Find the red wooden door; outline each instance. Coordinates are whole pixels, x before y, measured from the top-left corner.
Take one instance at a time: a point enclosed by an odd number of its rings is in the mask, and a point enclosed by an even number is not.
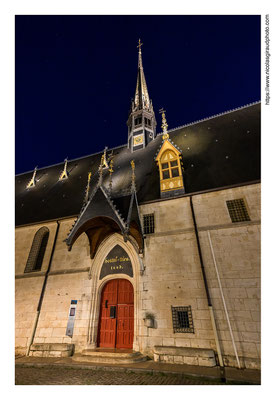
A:
[[[105,285],[102,291],[101,300],[101,305],[99,327],[98,342],[98,346],[100,347],[115,348],[116,332],[116,318],[110,318],[110,314],[111,306],[117,306],[117,284],[116,280],[111,280]]]
[[[118,302],[117,323],[116,346],[118,348],[133,348],[134,321],[134,298],[133,287],[131,283],[127,280],[118,280]]]
[[[133,346],[134,320],[134,309],[133,305],[118,305],[117,330],[116,341],[116,348],[132,348]]]
[[[107,282],[102,291],[100,316],[98,338],[98,347],[115,348],[133,348],[134,320],[134,299],[133,286],[128,280],[122,279],[115,279]],[[115,318],[112,314],[111,307],[116,307],[115,314]]]

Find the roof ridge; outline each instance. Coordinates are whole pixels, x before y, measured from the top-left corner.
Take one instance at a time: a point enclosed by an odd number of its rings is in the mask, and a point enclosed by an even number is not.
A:
[[[194,121],[183,125],[181,125],[175,128],[168,130],[168,133],[185,127],[189,126],[205,121],[215,118],[220,116],[225,115],[238,110],[245,108],[261,103],[261,100],[257,100],[259,101],[252,102],[242,106],[231,109],[217,114]],[[163,132],[161,132],[156,135],[159,136],[163,134]]]

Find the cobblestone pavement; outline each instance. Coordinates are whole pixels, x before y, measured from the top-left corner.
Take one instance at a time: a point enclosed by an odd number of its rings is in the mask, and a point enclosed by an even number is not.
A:
[[[18,385],[207,385],[222,384],[221,382],[191,377],[186,377],[182,375],[178,375],[159,373],[155,374],[143,372],[143,373],[116,371],[112,371],[85,369],[75,369],[68,367],[55,367],[51,366],[35,367],[29,367],[17,365],[15,368],[15,384]]]

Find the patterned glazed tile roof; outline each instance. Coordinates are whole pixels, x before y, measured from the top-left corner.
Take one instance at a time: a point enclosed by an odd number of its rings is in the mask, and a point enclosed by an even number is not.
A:
[[[186,193],[208,190],[260,180],[260,102],[183,126],[168,131],[171,140],[182,152],[184,171],[184,184]],[[65,162],[36,170],[36,185],[28,189],[26,187],[33,175],[33,170],[16,176],[15,180],[16,202],[16,226],[79,215],[82,206],[86,188],[88,171],[92,172],[90,185],[92,191],[98,181],[98,169],[103,152],[73,160],[69,160],[67,165],[68,179],[59,180]],[[160,199],[159,174],[154,158],[163,141],[161,134],[144,149],[131,153],[126,145],[108,150],[107,154],[113,150],[113,188],[111,196],[114,200],[123,204],[123,200],[118,200],[130,194],[132,169],[129,162],[134,159],[136,167],[136,184],[138,203],[146,202]],[[108,168],[103,173],[103,186],[108,190],[109,180]]]

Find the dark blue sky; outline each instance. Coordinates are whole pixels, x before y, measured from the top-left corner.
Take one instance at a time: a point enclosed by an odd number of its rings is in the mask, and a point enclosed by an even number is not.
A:
[[[127,143],[127,130],[126,123],[131,99],[134,95],[137,75],[137,42],[141,37],[144,70],[150,97],[153,102],[158,124],[156,132],[160,132],[161,119],[158,111],[162,106],[166,109],[169,129],[256,101],[260,100],[260,16],[16,16],[15,21],[15,96],[16,174],[31,170],[38,164],[39,168],[63,161],[67,156],[71,159],[101,151],[105,146],[112,147]]]

